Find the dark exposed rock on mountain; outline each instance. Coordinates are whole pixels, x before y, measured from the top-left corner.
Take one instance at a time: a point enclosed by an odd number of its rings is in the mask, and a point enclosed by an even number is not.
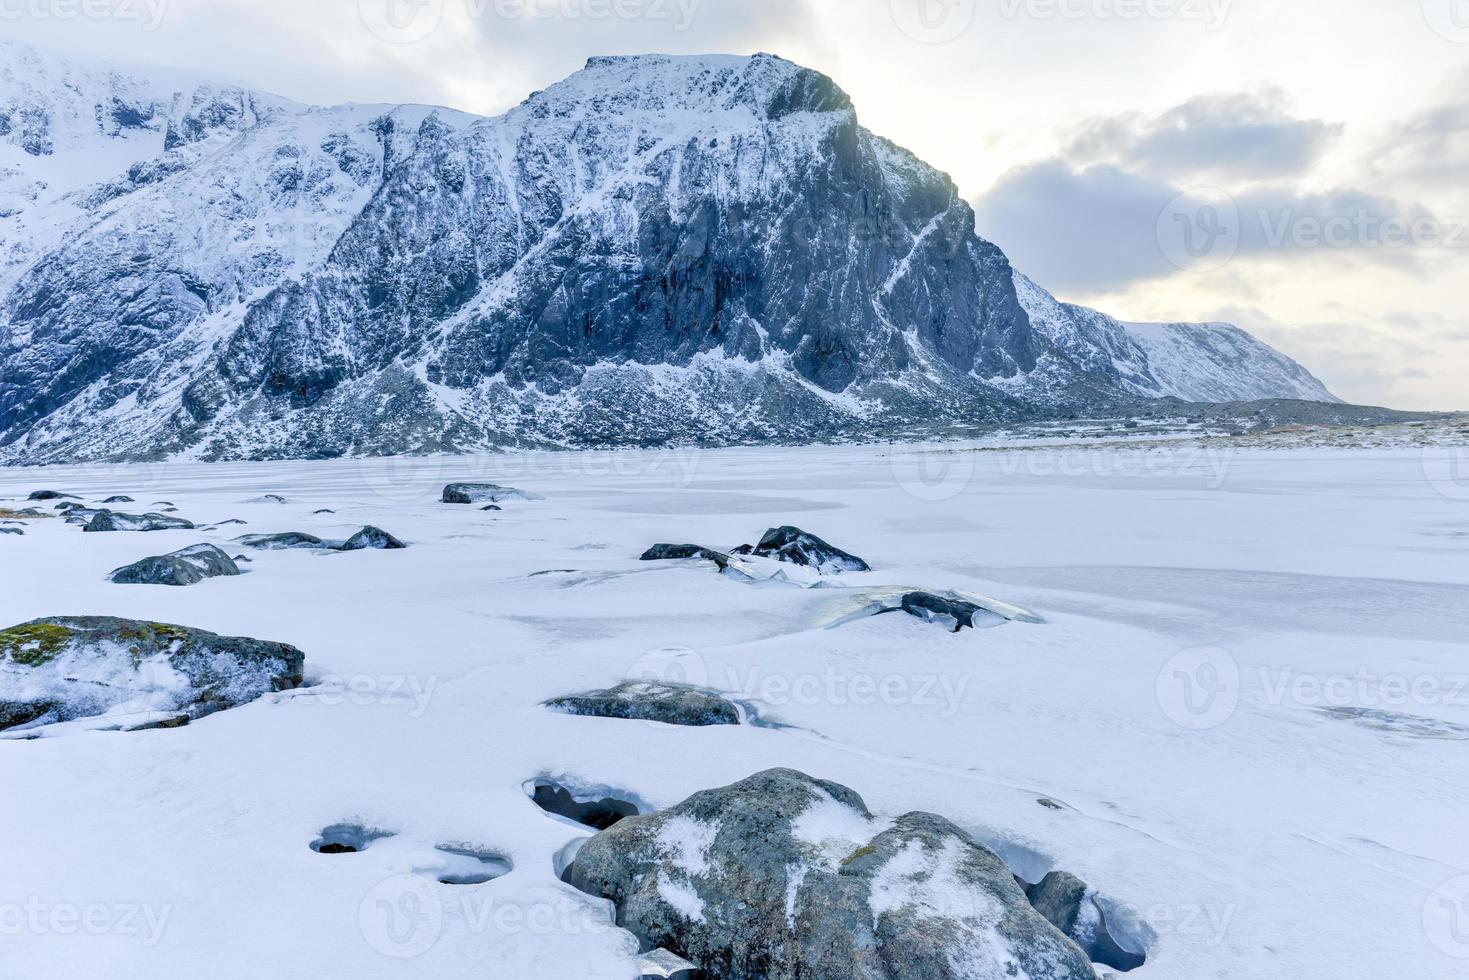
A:
[[[994,980],[1011,976],[1042,980],[1095,980],[1087,955],[1034,909],[1003,861],[949,821],[931,814],[913,812],[888,825],[872,819],[860,797],[849,789],[788,770],[772,770],[729,787],[703,792],[666,811],[622,820],[581,847],[563,877],[576,888],[616,903],[618,924],[633,933],[645,949],[666,948],[698,966],[710,980]]]
[[[861,126],[852,102],[830,78],[770,55],[594,58],[585,69],[493,120],[416,106],[309,109],[256,92],[204,82],[184,91],[112,66],[54,59],[8,44],[17,72],[0,81],[0,97],[31,106],[44,125],[0,135],[18,149],[17,206],[0,219],[0,462],[155,458],[186,450],[204,459],[438,452],[509,446],[584,446],[826,439],[1061,414],[1179,394],[1200,378],[1247,377],[1254,364],[1278,358],[1269,390],[1249,389],[1252,397],[1329,397],[1312,378],[1266,348],[1211,329],[1144,336],[1099,314],[1060,304],[1016,274],[1001,251],[975,233],[973,213],[946,176]]]
[[[236,562],[214,545],[200,544],[163,556],[147,558],[110,573],[109,580],[116,584],[188,586],[213,577],[236,576],[241,574]]]
[[[547,702],[547,706],[570,714],[593,717],[648,721],[687,727],[704,727],[741,724],[739,707],[718,696],[689,686],[656,682],[628,682],[612,689],[564,697]]]
[[[227,637],[185,627],[104,617],[60,617],[39,620],[0,632],[0,729],[38,722],[63,722],[116,712],[120,727],[157,723],[159,716],[176,716],[187,721],[252,701],[265,694],[301,685],[304,654],[286,644]]]

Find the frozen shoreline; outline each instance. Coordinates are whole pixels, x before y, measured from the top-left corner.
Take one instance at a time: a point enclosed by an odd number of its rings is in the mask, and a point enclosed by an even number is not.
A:
[[[1469,472],[1451,426],[1443,449],[1396,437],[1379,448],[1336,448],[1314,431],[1172,446],[1026,446],[963,454],[950,447],[843,446],[285,463],[166,464],[0,470],[0,499],[40,489],[171,502],[200,526],[239,517],[248,527],[93,535],[51,519],[0,539],[0,628],[47,615],[118,615],[290,643],[306,652],[309,687],[165,732],[83,734],[0,744],[0,840],[6,841],[0,969],[7,977],[217,975],[632,977],[627,935],[607,925],[605,910],[557,882],[553,865],[578,832],[532,805],[523,786],[536,778],[618,790],[660,807],[779,765],[852,786],[881,817],[919,809],[945,814],[999,850],[1024,875],[1066,868],[1144,919],[1158,936],[1139,978],[1450,976],[1459,949],[1432,911],[1469,869],[1462,781],[1469,674]],[[971,591],[1036,611],[1047,621],[951,635],[905,617],[885,616],[827,629],[834,591],[741,584],[696,567],[649,567],[636,556],[662,540],[729,546],[793,522],[867,558],[877,570],[853,585],[918,584]],[[540,702],[673,664],[785,726],[696,730],[558,715]],[[362,525],[380,526],[410,543],[406,552],[257,554],[248,574],[182,588],[118,587],[103,580],[113,567],[200,542],[295,529],[335,538]],[[473,888],[422,884],[446,847],[504,854],[514,871]],[[490,513],[435,502],[446,482],[506,483],[547,497]],[[347,822],[395,832],[395,847],[327,858],[309,848],[322,829]],[[373,925],[371,908],[413,894],[434,916],[406,947]],[[1211,701],[1189,686],[1208,678],[1221,684]]]

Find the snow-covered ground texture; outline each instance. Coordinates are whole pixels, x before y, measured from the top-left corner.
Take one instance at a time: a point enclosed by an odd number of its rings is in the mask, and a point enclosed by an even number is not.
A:
[[[902,425],[986,422],[1159,396],[1329,398],[1324,389],[1263,345],[1191,345],[1186,328],[1158,361],[1115,320],[1058,302],[1015,272],[1001,250],[975,234],[974,216],[948,177],[860,126],[854,105],[832,79],[770,55],[600,58],[496,119],[419,106],[306,107],[235,85],[45,54],[16,43],[1,43],[0,68],[0,461],[36,463],[93,459],[315,457],[521,446],[799,441],[886,432]]]
[[[58,519],[22,519],[0,538],[0,627],[52,616],[109,615],[289,644],[305,653],[305,684],[170,729],[136,732],[33,729],[0,743],[0,975],[9,980],[178,976],[632,980],[638,952],[608,908],[558,880],[591,830],[534,805],[533,792],[607,814],[627,804],[659,811],[773,768],[791,768],[862,794],[872,826],[835,807],[801,833],[857,861],[861,843],[912,810],[940,814],[1034,883],[1055,869],[1079,875],[1124,938],[1147,946],[1139,980],[1317,980],[1463,977],[1469,947],[1456,915],[1469,895],[1465,761],[1469,746],[1469,455],[1457,444],[1393,449],[1236,449],[1226,440],[1170,448],[1101,446],[974,452],[943,446],[540,454],[410,460],[97,466],[3,471],[0,507],[20,513],[35,489],[174,506],[200,529],[89,534]],[[294,530],[336,540],[370,524],[408,544],[398,551],[250,551],[245,574],[179,587],[112,585],[111,569],[206,541],[237,555],[236,536]],[[758,579],[721,573],[714,561],[639,561],[652,544],[686,542],[727,550],[791,524],[868,561],[874,571]],[[544,702],[640,678],[689,683],[738,703],[743,724],[688,728],[552,711]],[[851,619],[863,596],[912,589],[963,593],[1018,613],[961,633],[901,612]],[[710,910],[699,828],[690,828],[683,877],[658,884],[671,909]],[[494,511],[438,502],[449,482],[488,482],[537,494]]]

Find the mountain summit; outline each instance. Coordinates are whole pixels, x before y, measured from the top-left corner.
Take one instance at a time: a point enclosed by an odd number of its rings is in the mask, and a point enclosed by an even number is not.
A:
[[[850,99],[828,77],[770,55],[593,58],[583,70],[495,119],[415,106],[308,107],[244,88],[45,55],[18,44],[0,46],[0,462],[90,459],[283,457],[471,450],[504,446],[574,446],[813,439],[1057,414],[1150,397],[1219,401],[1274,397],[1333,400],[1304,369],[1232,327],[1134,326],[1053,299],[975,232],[973,213],[947,177],[860,125]]]

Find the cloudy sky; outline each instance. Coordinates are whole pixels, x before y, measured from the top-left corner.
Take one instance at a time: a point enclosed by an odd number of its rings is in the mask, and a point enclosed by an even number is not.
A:
[[[976,208],[980,233],[1007,248],[1016,264],[1061,296],[1133,320],[1229,320],[1301,359],[1347,400],[1409,408],[1469,408],[1469,4],[1469,0],[649,0],[0,0],[0,34],[79,53],[194,68],[232,76],[304,102],[423,102],[492,115],[575,70],[593,53],[771,51],[829,73],[853,96],[864,124],[948,172]]]

